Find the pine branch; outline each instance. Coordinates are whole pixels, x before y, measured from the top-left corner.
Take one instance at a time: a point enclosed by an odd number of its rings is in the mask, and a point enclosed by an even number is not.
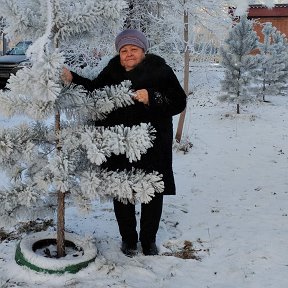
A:
[[[161,193],[164,189],[164,184],[162,180],[162,175],[156,172],[150,173],[148,174],[141,170],[123,171],[115,171],[99,170],[93,169],[82,174],[79,181],[80,185],[75,187],[71,192],[73,196],[77,199],[77,203],[85,209],[89,209],[89,206],[93,200],[104,200],[116,198],[123,203],[148,203],[155,195],[155,193]]]
[[[73,8],[67,11],[67,3],[61,6],[59,2],[56,10],[55,25],[55,31],[56,29],[55,37],[61,41],[66,41],[78,35],[80,35],[86,32],[93,31],[97,27],[117,26],[118,23],[122,20],[124,15],[118,12],[128,7],[126,1],[116,0],[107,1],[105,0],[101,0],[99,1],[86,1],[86,3],[81,3],[81,6],[76,4]]]
[[[152,135],[155,131],[151,125],[143,123],[138,126],[126,127],[122,126],[124,125],[112,127],[107,129],[87,128],[81,134],[81,139],[82,145],[86,148],[88,157],[91,162],[99,165],[106,161],[106,157],[111,155],[112,153],[116,155],[125,154],[128,159],[131,162],[140,160],[142,154],[146,153],[147,149],[152,148],[152,141],[154,137]]]
[[[6,33],[11,36],[15,36],[21,38],[25,35],[29,39],[35,39],[43,34],[45,25],[45,21],[42,16],[41,13],[42,10],[41,5],[45,4],[44,0],[41,4],[39,1],[35,1],[32,3],[20,3],[16,0],[2,0],[0,4],[0,14],[6,19],[7,25],[5,29]]]
[[[87,96],[85,92],[81,87],[75,85],[71,85],[63,89],[58,101],[57,104],[60,111],[65,112],[68,117],[75,117],[79,119],[83,119],[102,120],[106,118],[111,111],[130,105],[135,104],[131,96],[135,93],[130,89],[131,85],[131,81],[126,80],[117,85],[107,86],[102,89],[97,89],[92,92],[88,92]]]

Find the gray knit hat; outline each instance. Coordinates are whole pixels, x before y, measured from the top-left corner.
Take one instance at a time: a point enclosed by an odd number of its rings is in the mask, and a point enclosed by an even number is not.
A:
[[[118,34],[115,40],[115,46],[118,53],[123,46],[128,45],[134,45],[141,48],[146,52],[148,48],[148,42],[146,37],[142,32],[135,29],[127,29]]]

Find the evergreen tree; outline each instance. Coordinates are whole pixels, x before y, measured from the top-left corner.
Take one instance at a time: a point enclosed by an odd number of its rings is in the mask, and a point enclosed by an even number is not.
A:
[[[257,33],[253,29],[253,21],[248,19],[246,16],[242,16],[239,21],[229,32],[227,39],[225,40],[226,46],[221,49],[222,65],[226,68],[225,72],[225,76],[222,82],[222,90],[227,93],[219,97],[220,100],[232,102],[237,104],[237,114],[240,114],[240,104],[252,100],[248,93],[247,89],[251,81],[251,70],[256,68],[257,62],[256,57],[250,53],[257,47],[258,41]]]
[[[179,71],[183,71],[183,52],[187,43],[189,47],[189,51],[193,58],[201,61],[206,60],[210,57],[218,53],[219,44],[221,44],[231,24],[231,20],[228,15],[228,7],[235,6],[239,16],[245,13],[251,4],[259,3],[271,8],[274,5],[273,0],[262,1],[224,0],[197,0],[193,1],[185,0],[148,0],[144,1],[140,0],[127,0],[129,7],[129,12],[125,23],[125,27],[139,29],[145,33],[150,43],[150,47],[149,51],[163,56],[172,67]],[[183,19],[186,12],[189,14],[189,40],[186,44],[183,36],[184,32],[184,23]]]
[[[206,55],[210,53],[215,53],[214,43],[223,37],[222,31],[227,29],[230,22],[225,7],[227,1],[205,0],[190,1],[186,0],[149,0],[145,1],[137,0],[129,0],[130,10],[126,23],[126,27],[136,28],[145,32],[150,43],[150,52],[163,56],[172,67],[179,71],[183,71],[183,54],[186,44],[188,44],[190,53],[197,55]],[[187,11],[189,15],[189,43],[184,42],[184,15]]]
[[[281,34],[276,28],[272,26],[272,23],[268,22],[264,25],[262,31],[264,38],[263,43],[259,43],[258,47],[260,54],[256,56],[258,57],[259,65],[253,74],[254,78],[254,82],[257,84],[257,88],[258,94],[264,102],[266,95],[281,94],[282,91],[286,89],[287,84],[287,48],[285,44],[285,35]],[[260,83],[260,89],[258,88]]]
[[[276,70],[275,73],[277,73],[277,81],[274,81],[273,85],[275,85],[276,92],[280,95],[287,95],[288,83],[288,43],[286,35],[282,33],[279,31],[274,31],[276,32],[272,34],[274,44],[273,57],[277,59],[276,61],[275,59],[276,64],[275,66]]]
[[[114,172],[101,169],[101,164],[113,154],[124,154],[131,162],[139,160],[152,144],[154,128],[147,124],[131,127],[118,126],[109,128],[97,127],[86,125],[91,120],[104,119],[111,111],[134,103],[131,98],[130,82],[126,82],[89,93],[76,85],[64,86],[60,80],[60,73],[65,61],[65,52],[60,48],[79,39],[89,45],[92,37],[104,37],[112,31],[119,30],[125,18],[123,12],[126,7],[126,2],[121,0],[102,1],[84,0],[79,1],[61,0],[29,0],[21,1],[1,0],[0,11],[7,19],[7,31],[12,36],[24,36],[34,41],[29,50],[32,66],[18,71],[16,75],[10,77],[7,91],[0,91],[1,113],[7,116],[24,115],[30,120],[26,123],[7,129],[0,129],[0,163],[10,179],[10,187],[0,190],[0,214],[1,222],[12,219],[20,219],[28,206],[31,213],[38,207],[55,207],[54,198],[58,198],[57,243],[58,257],[64,256],[64,200],[67,195],[81,207],[87,210],[94,199],[117,198],[125,203],[130,202],[148,203],[155,192],[163,192],[163,183],[157,171],[147,174],[141,170]],[[26,217],[37,216],[32,213]],[[54,119],[54,125],[48,124]]]

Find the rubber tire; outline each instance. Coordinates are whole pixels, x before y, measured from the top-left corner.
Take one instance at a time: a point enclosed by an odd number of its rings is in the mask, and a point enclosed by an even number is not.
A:
[[[27,236],[24,238],[17,244],[15,256],[15,260],[18,265],[24,266],[30,269],[38,272],[42,272],[50,274],[63,274],[67,272],[75,274],[76,273],[90,264],[88,263],[94,262],[97,254],[97,250],[94,244],[86,242],[84,243],[77,235],[70,233],[65,233],[65,239],[79,247],[84,250],[83,256],[78,257],[74,259],[70,259],[60,258],[59,259],[53,258],[45,258],[44,256],[38,255],[32,250],[33,244],[46,239],[52,239],[55,241],[56,237],[55,233],[43,232],[39,232]]]

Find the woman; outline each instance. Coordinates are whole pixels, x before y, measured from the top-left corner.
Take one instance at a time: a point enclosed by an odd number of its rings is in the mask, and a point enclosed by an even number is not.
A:
[[[146,54],[148,47],[148,42],[144,34],[138,30],[128,29],[120,33],[115,40],[115,47],[119,54],[112,59],[95,80],[90,80],[82,77],[64,68],[62,77],[65,82],[72,82],[83,86],[90,91],[111,85],[116,85],[125,80],[130,80],[135,91],[135,105],[124,107],[112,112],[105,120],[97,122],[96,125],[107,126],[121,125],[128,126],[138,125],[142,123],[151,123],[156,130],[156,138],[151,148],[142,156],[140,161],[132,163],[123,155],[112,155],[105,164],[105,168],[113,170],[129,170],[133,168],[139,168],[148,172],[157,171],[162,174],[165,188],[163,193],[159,193],[147,204],[141,204],[140,233],[139,237],[144,255],[157,255],[156,237],[161,217],[163,202],[163,195],[175,195],[175,186],[172,168],[172,145],[173,137],[172,116],[182,112],[186,105],[186,95],[174,73],[161,57],[151,54]],[[124,254],[132,258],[137,252],[138,234],[136,230],[135,204],[124,204],[114,199],[114,209],[122,240],[122,245],[121,249]]]

